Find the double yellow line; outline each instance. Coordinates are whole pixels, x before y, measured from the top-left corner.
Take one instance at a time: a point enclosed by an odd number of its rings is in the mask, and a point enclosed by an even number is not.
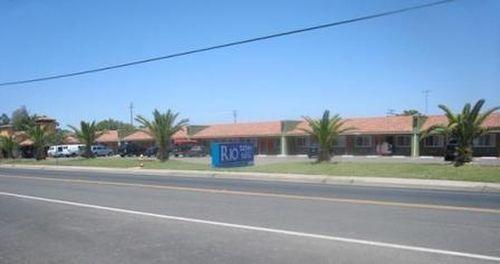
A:
[[[184,191],[209,193],[216,194],[239,195],[262,197],[266,197],[290,199],[344,203],[383,206],[392,206],[410,208],[443,210],[462,211],[482,213],[491,213],[498,214],[500,213],[500,209],[453,206],[430,204],[409,203],[373,200],[355,199],[333,198],[313,196],[307,196],[283,194],[259,192],[235,191],[230,190],[184,187],[165,185],[157,185],[134,183],[113,182],[107,181],[100,181],[76,179],[66,179],[46,177],[12,175],[0,175],[0,178],[8,178],[23,179],[71,183],[88,184],[92,184],[112,186],[149,188],[160,189]]]

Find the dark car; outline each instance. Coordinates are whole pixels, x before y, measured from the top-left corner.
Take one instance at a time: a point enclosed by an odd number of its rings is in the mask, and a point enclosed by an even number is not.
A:
[[[458,155],[458,151],[457,150],[458,144],[456,139],[450,139],[447,144],[446,147],[444,155],[444,160],[447,161],[454,161]]]
[[[140,146],[133,143],[125,143],[120,146],[118,150],[118,154],[122,157],[129,156],[138,156],[144,153],[144,148]]]
[[[319,150],[319,146],[316,144],[312,144],[308,146],[307,150],[307,154],[308,158],[310,158],[317,157],[318,155]]]
[[[187,155],[189,157],[202,157],[207,155],[207,151],[206,151],[205,147],[196,145],[194,146],[193,146],[188,150]]]
[[[179,156],[186,157],[202,157],[207,155],[207,152],[204,146],[195,145],[191,146],[180,146],[174,149],[174,156],[177,157],[181,157]]]
[[[317,144],[312,144],[307,147],[307,154],[308,158],[310,158],[317,157],[319,152],[319,145]],[[330,151],[330,154],[333,154],[333,147]]]
[[[144,156],[151,157],[157,156],[156,155],[158,151],[158,147],[156,146],[152,146],[148,148],[147,148],[145,152],[144,151]]]

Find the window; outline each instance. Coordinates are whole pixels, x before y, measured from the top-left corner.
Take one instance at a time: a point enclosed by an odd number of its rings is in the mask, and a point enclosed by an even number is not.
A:
[[[443,147],[443,137],[441,136],[429,136],[424,139],[424,146],[429,147]]]
[[[345,147],[346,145],[346,137],[344,136],[339,136],[334,143],[334,147]]]
[[[473,146],[478,147],[494,147],[495,143],[495,135],[493,134],[487,134],[489,135],[484,135],[473,140]]]
[[[409,147],[411,144],[411,137],[409,136],[396,136],[396,146],[403,147]]]
[[[296,142],[297,146],[305,146],[306,144],[306,139],[303,137],[298,137],[297,139],[296,137]]]
[[[370,136],[357,136],[355,140],[355,146],[358,147],[371,147],[372,143],[371,141],[372,137]]]

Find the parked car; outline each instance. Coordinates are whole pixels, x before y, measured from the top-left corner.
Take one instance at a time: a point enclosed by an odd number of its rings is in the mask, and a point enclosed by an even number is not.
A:
[[[118,153],[121,157],[130,156],[138,156],[144,153],[144,148],[136,144],[132,143],[122,143],[118,149]]]
[[[202,157],[207,155],[207,151],[206,151],[205,147],[199,145],[195,145],[193,146],[180,146],[174,149],[174,156],[177,157]]]
[[[145,152],[144,151],[144,156],[151,157],[157,156],[156,155],[158,151],[158,147],[156,146],[152,146],[148,148],[147,148]]]
[[[111,149],[103,145],[94,145],[92,146],[91,147],[91,152],[96,156],[109,156],[113,155],[114,151]]]
[[[446,147],[444,155],[444,160],[447,161],[454,161],[458,155],[458,153],[457,149],[458,145],[457,140],[452,138],[452,139],[449,140],[446,146]]]

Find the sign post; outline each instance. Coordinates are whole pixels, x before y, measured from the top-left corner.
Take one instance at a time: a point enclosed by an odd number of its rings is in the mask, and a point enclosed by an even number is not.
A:
[[[254,164],[254,145],[250,143],[212,143],[211,147],[212,167],[227,167],[248,166]]]

